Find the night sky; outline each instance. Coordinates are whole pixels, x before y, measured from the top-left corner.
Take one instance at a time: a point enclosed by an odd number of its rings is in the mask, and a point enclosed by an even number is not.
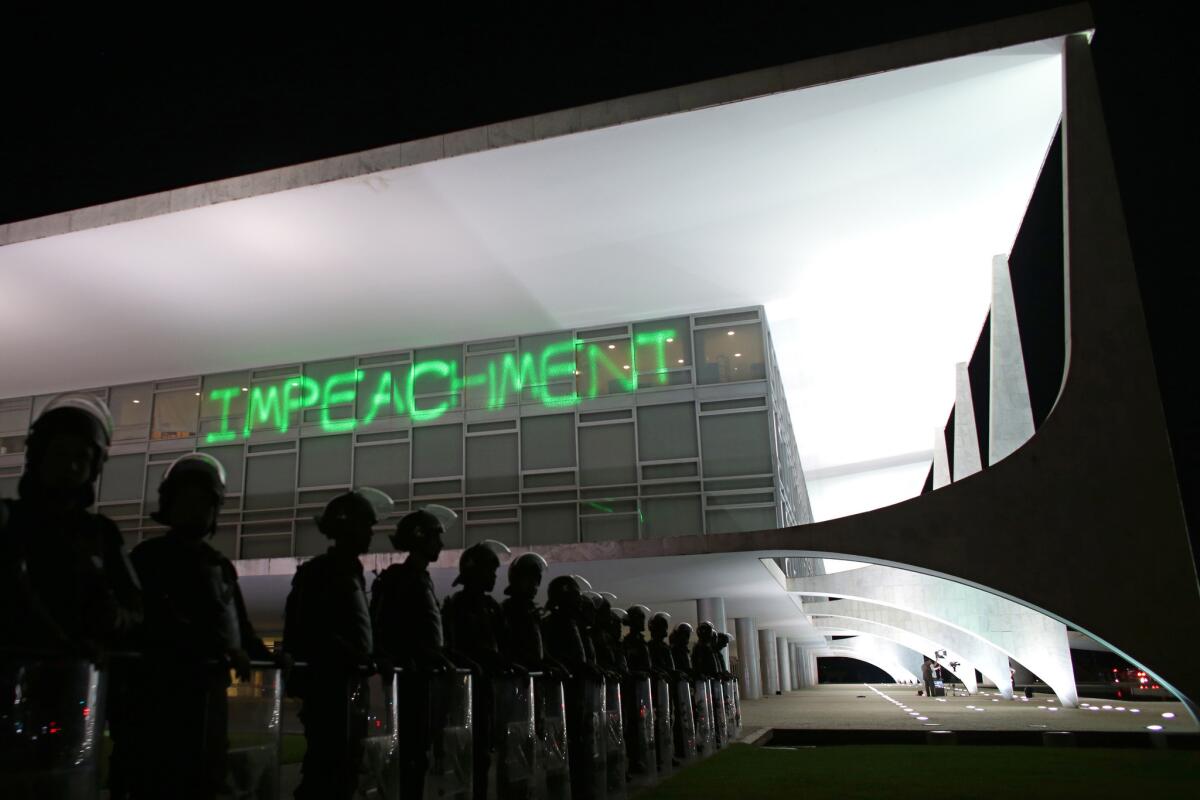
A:
[[[439,133],[865,46],[1061,5],[1055,2],[960,2],[862,3],[492,3],[486,12],[465,4],[456,11],[358,10],[347,4],[254,18],[208,6],[176,6],[156,17],[62,7],[34,16],[6,14],[0,120],[1,223],[350,152]],[[1186,114],[1197,93],[1194,59],[1185,51],[1192,31],[1177,4],[1098,2],[1094,54],[1177,461],[1193,532],[1200,526],[1200,397],[1195,386],[1194,265],[1190,193],[1194,182],[1195,129]]]

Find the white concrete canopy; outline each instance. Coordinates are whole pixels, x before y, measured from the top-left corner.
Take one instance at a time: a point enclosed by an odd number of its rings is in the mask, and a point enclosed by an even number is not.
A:
[[[851,598],[888,605],[938,620],[990,643],[1032,671],[1055,692],[1064,707],[1075,707],[1078,700],[1065,624],[1008,599],[964,584],[912,571],[875,565],[829,575],[786,579],[788,590],[802,594]]]

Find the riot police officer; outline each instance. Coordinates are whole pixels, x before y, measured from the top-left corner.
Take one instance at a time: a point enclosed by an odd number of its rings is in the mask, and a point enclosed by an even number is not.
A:
[[[662,674],[673,676],[676,671],[676,667],[670,646],[667,641],[670,619],[670,615],[662,611],[653,613],[648,622],[648,629],[651,638],[648,647],[652,666]]]
[[[142,584],[146,618],[139,641],[146,655],[135,680],[140,710],[135,749],[141,778],[134,783],[135,797],[171,797],[212,798],[224,784],[228,718],[226,689],[230,684],[230,664],[247,680],[250,658],[265,660],[272,658],[250,623],[232,563],[204,540],[216,531],[217,515],[225,500],[226,483],[224,467],[215,459],[203,453],[189,453],[173,462],[158,488],[159,506],[152,518],[170,527],[166,535],[142,542],[130,556]],[[164,737],[151,720],[165,708],[171,709],[172,736]]]
[[[289,693],[304,699],[300,715],[308,746],[302,764],[302,779],[294,794],[297,800],[353,797],[356,787],[366,731],[366,686],[364,678],[373,650],[373,638],[360,557],[368,551],[374,524],[393,507],[389,497],[375,489],[364,488],[339,495],[330,501],[317,519],[318,529],[334,542],[326,552],[302,564],[296,572],[285,608],[284,648],[298,663],[289,685]]]
[[[81,656],[95,661],[112,647],[126,645],[142,617],[142,600],[137,578],[127,558],[121,534],[109,518],[87,511],[95,500],[95,488],[112,439],[112,419],[105,404],[90,394],[67,394],[52,399],[30,427],[25,443],[25,463],[16,500],[0,500],[0,645],[6,652],[0,651],[0,718],[9,717],[13,700],[20,700],[27,718],[58,722],[58,736],[38,740],[37,731],[11,726],[0,734],[0,746],[9,762],[51,778],[39,782],[36,791],[43,796],[70,796],[76,789],[71,771],[57,768],[58,746],[96,748],[90,705],[78,710],[88,695],[77,695],[95,678],[91,667],[71,658]],[[42,660],[34,670],[27,669],[35,655]],[[70,714],[62,714],[62,703],[68,703]],[[117,774],[115,788],[124,791]]]
[[[715,635],[713,639],[713,646],[714,656],[718,672],[717,673],[722,680],[729,680],[734,677],[727,667],[727,656],[725,652],[732,639],[728,633],[720,632]]]
[[[399,733],[400,793],[405,800],[422,797],[432,741],[430,728],[430,673],[452,668],[453,664],[445,655],[441,612],[428,569],[443,551],[446,526],[458,517],[454,512],[442,506],[428,506],[408,513],[399,522],[390,540],[397,551],[409,553],[403,563],[389,565],[372,584],[370,607],[377,655],[381,668],[399,667],[404,671],[399,680],[399,704],[408,711],[401,716]]]
[[[679,624],[669,636],[669,641],[671,648],[671,654],[676,668],[690,677],[694,671],[689,645],[693,630],[692,626],[687,622]]]
[[[588,692],[596,690],[596,682],[603,676],[588,656],[579,622],[582,599],[580,585],[573,576],[559,576],[550,581],[547,591],[547,614],[542,624],[543,641],[547,654],[565,667],[572,676],[565,688],[569,756],[572,796],[576,800],[587,800],[594,796],[595,765],[592,759],[593,750],[601,745],[595,740],[596,730],[593,726]]]
[[[696,631],[698,640],[692,650],[692,665],[698,675],[708,678],[720,677],[721,669],[715,649],[715,629],[711,621],[703,621],[698,626]]]
[[[513,667],[513,663],[501,655],[499,643],[502,637],[503,615],[499,604],[490,594],[495,586],[500,554],[509,554],[508,547],[494,540],[486,540],[464,549],[459,562],[459,574],[453,583],[463,588],[446,599],[443,606],[443,623],[450,653],[472,669],[474,676],[472,685],[474,724],[474,798],[486,800],[493,743],[493,679]]]
[[[141,621],[142,605],[139,585],[125,554],[121,534],[107,517],[87,511],[95,500],[95,489],[112,437],[112,419],[105,404],[90,394],[66,394],[53,399],[33,423],[26,440],[25,467],[18,485],[18,500],[0,500],[0,641],[6,647],[94,653],[97,647],[112,646],[128,636]]]
[[[507,596],[501,603],[504,620],[502,650],[507,658],[531,671],[542,670],[553,670],[555,665],[547,663],[540,626],[541,613],[535,601],[544,574],[548,566],[546,560],[536,553],[528,552],[511,561],[508,571],[508,584],[504,591]]]

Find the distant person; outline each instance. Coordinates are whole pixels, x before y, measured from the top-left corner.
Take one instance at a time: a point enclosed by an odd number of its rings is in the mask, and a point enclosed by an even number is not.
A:
[[[373,583],[370,606],[376,652],[382,668],[399,667],[404,671],[399,681],[399,705],[406,711],[401,715],[399,732],[400,794],[405,799],[423,797],[425,776],[429,768],[429,751],[431,746],[430,715],[431,673],[454,668],[445,653],[441,611],[428,568],[439,558],[444,546],[445,520],[454,520],[454,512],[439,506],[412,511],[399,521],[391,540],[397,551],[409,553],[404,562],[387,567]]]
[[[303,563],[296,571],[285,607],[284,649],[298,664],[289,683],[289,694],[303,698],[300,716],[308,746],[302,763],[302,779],[293,796],[299,800],[349,800],[356,792],[360,766],[363,758],[367,716],[365,678],[373,651],[373,636],[360,557],[368,551],[374,526],[391,507],[390,498],[377,490],[365,488],[335,496],[317,519],[318,529],[334,543],[325,553]]]
[[[223,465],[204,453],[191,453],[171,464],[158,488],[158,509],[152,517],[170,528],[165,535],[144,541],[130,555],[143,587],[145,622],[139,641],[146,658],[135,673],[138,707],[135,752],[143,778],[135,783],[134,797],[213,798],[225,786],[228,706],[227,693],[232,665],[242,680],[248,680],[250,659],[271,660],[273,656],[257,636],[249,619],[232,562],[204,541],[216,531],[217,515],[225,500],[226,482]],[[170,735],[165,737],[158,723],[169,708]]]
[[[500,564],[499,554],[509,554],[509,549],[500,542],[486,540],[464,549],[459,561],[459,573],[453,583],[463,587],[444,601],[442,613],[447,645],[452,657],[471,668],[474,676],[472,682],[474,785],[473,799],[485,800],[488,796],[491,753],[494,743],[494,679],[513,668],[513,664],[500,651],[500,641],[503,637],[503,615],[500,605],[489,593],[494,589]]]
[[[925,696],[929,697],[933,697],[933,689],[934,673],[932,663],[928,657],[924,657],[921,670]]]

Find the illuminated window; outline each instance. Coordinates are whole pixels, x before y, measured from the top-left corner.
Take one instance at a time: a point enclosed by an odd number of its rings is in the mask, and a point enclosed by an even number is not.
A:
[[[366,427],[377,420],[394,418],[405,414],[407,409],[406,394],[410,364],[395,364],[386,366],[365,368],[358,388],[356,412],[358,421],[358,427]]]
[[[689,320],[685,318],[639,323],[633,326],[636,365],[638,372],[638,389],[691,383],[690,366],[692,362]]]
[[[151,440],[162,440],[192,437],[196,435],[199,409],[201,399],[199,390],[193,389],[157,393],[154,397],[153,416],[150,435]]]
[[[262,391],[268,395],[273,389],[279,392],[279,432],[290,430],[302,421],[303,425],[316,425],[326,432],[348,432],[356,427],[356,399],[361,393],[367,371],[356,369],[354,359],[350,358],[304,364],[302,377],[273,378],[271,383],[262,386]],[[249,422],[254,424],[256,430],[270,425],[270,421],[262,423],[262,409],[256,409],[256,385],[251,387],[248,410]],[[297,412],[302,415],[298,421]]]
[[[577,405],[575,365],[573,355],[575,340],[570,332],[557,332],[543,335],[520,337],[520,359],[504,361],[498,366],[500,377],[498,396],[506,397],[520,385],[521,404],[540,405],[548,407],[567,407]]]
[[[151,383],[141,385],[123,386],[112,389],[109,404],[114,426],[113,441],[147,439],[153,396]]]
[[[24,452],[25,435],[10,436],[0,437],[0,455],[5,455]]]
[[[463,363],[461,345],[419,349],[414,354],[413,365],[407,380],[408,410],[415,422],[424,422],[436,419],[448,411],[462,407],[460,393]]]
[[[763,380],[766,376],[766,369],[761,324],[729,324],[731,325],[697,330],[694,334],[697,383],[702,384],[724,383],[749,380]]]
[[[630,339],[603,340],[579,343],[576,348],[577,387],[581,398],[588,399],[606,395],[633,392],[638,386]]]

